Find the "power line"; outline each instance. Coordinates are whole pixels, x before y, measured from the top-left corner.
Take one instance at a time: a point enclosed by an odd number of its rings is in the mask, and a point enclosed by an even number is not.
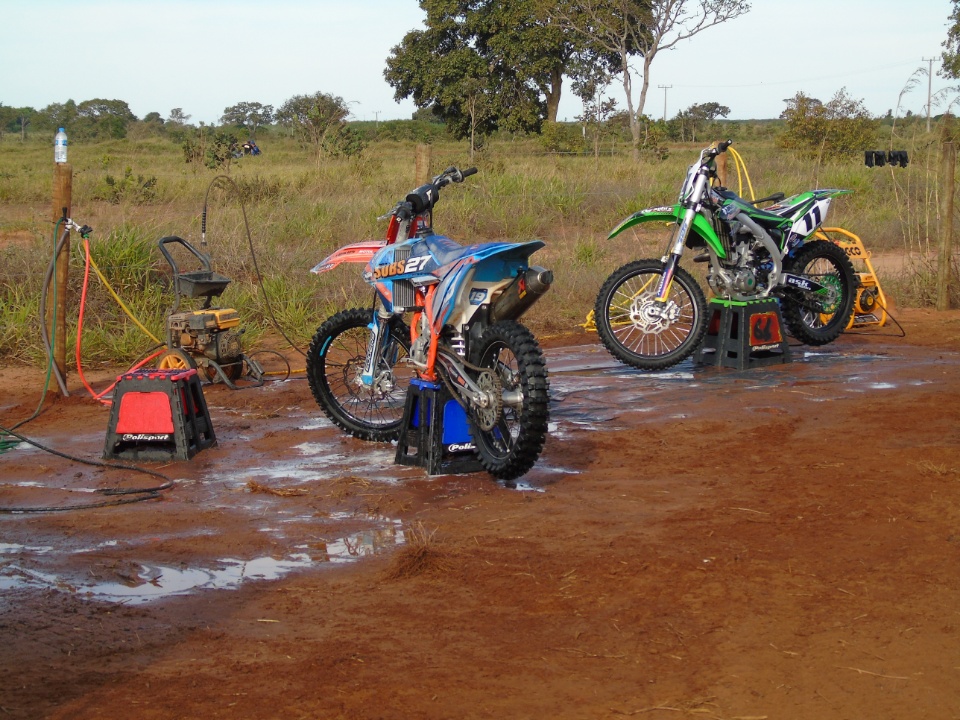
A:
[[[679,88],[691,88],[695,89],[704,88],[717,88],[722,89],[751,88],[782,85],[790,85],[798,83],[810,82],[848,77],[854,75],[861,75],[894,68],[911,66],[915,63],[902,62],[884,66],[880,66],[858,71],[853,71],[811,78],[799,79],[778,80],[774,82],[762,82],[746,84],[728,85],[717,84],[701,85],[690,85],[682,84],[675,86]]]

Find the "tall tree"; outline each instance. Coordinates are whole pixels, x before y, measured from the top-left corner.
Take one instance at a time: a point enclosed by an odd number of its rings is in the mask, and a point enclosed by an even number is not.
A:
[[[45,107],[38,113],[36,125],[37,129],[46,130],[55,130],[59,127],[70,128],[77,117],[77,105],[74,100],[70,99],[65,103],[53,103]]]
[[[779,145],[792,149],[803,157],[822,159],[853,156],[874,145],[880,120],[872,117],[862,102],[851,97],[844,89],[840,89],[827,104],[799,92],[792,98],[786,100],[787,107],[780,117],[786,121],[786,129],[778,138]]]
[[[951,79],[960,79],[960,0],[951,0],[953,8],[948,19],[950,23],[946,39],[942,44],[945,49],[942,54],[942,65],[939,75]]]
[[[26,141],[26,130],[28,126],[32,124],[32,118],[37,112],[31,107],[22,107],[16,110],[16,121],[20,136],[21,142]]]
[[[270,105],[264,105],[258,102],[241,102],[235,105],[225,108],[220,119],[221,124],[232,125],[247,130],[251,139],[255,141],[257,128],[274,121],[274,107]]]
[[[418,0],[426,14],[425,27],[407,33],[402,42],[392,49],[384,75],[394,89],[396,100],[412,98],[419,108],[431,107],[457,137],[475,137],[497,129],[536,130],[544,119],[556,120],[565,69],[576,49],[573,40],[541,0],[517,0],[507,3],[496,0]]]
[[[3,134],[9,130],[9,126],[13,121],[15,112],[14,108],[9,107],[0,102],[0,140],[2,140]]]
[[[321,92],[310,95],[297,95],[286,101],[276,112],[276,120],[282,125],[290,129],[297,138],[305,145],[312,145],[316,151],[318,167],[325,143],[332,139],[334,135],[341,133],[350,113],[347,103],[340,97]]]
[[[122,138],[126,136],[127,128],[130,122],[134,122],[138,119],[124,100],[111,100],[98,98],[84,101],[77,105],[77,113],[82,137],[97,137]]]
[[[175,126],[182,126],[186,125],[192,116],[183,112],[182,108],[172,108],[168,118],[168,122]]]
[[[581,100],[583,107],[583,113],[576,118],[583,124],[585,138],[588,127],[593,141],[594,158],[599,158],[601,138],[608,126],[608,122],[616,110],[616,101],[606,97],[612,79],[609,74],[596,67],[591,72],[585,71],[578,76],[573,85],[574,92]]]
[[[575,4],[576,12],[563,5],[559,6],[559,16],[566,27],[587,39],[592,44],[606,51],[608,57],[615,57],[613,69],[621,78],[626,101],[635,158],[639,156],[643,112],[650,83],[650,69],[657,53],[669,49],[709,28],[736,18],[750,10],[750,4],[742,0],[580,0]],[[635,99],[634,74],[629,61],[636,55],[643,59],[638,95]]]
[[[685,110],[678,113],[677,117],[681,125],[681,140],[683,136],[683,128],[689,128],[692,141],[696,141],[697,130],[720,117],[728,117],[731,108],[714,102],[695,104]]]
[[[31,107],[24,107],[18,108],[4,105],[0,101],[0,140],[4,133],[15,132],[20,134],[22,142],[26,137],[26,127],[31,124],[32,118],[37,112]]]

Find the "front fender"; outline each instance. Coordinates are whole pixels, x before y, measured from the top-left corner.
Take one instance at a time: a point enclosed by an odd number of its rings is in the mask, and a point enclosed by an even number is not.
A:
[[[639,224],[654,222],[670,224],[677,224],[681,222],[686,209],[679,204],[671,207],[665,206],[643,209],[626,218],[609,233],[608,239],[612,238],[624,231]],[[722,243],[711,225],[702,214],[697,213],[694,217],[692,231],[702,238],[705,243],[716,252],[719,258],[726,258],[726,253]]]
[[[319,274],[333,269],[342,263],[359,263],[368,264],[375,254],[386,245],[386,241],[370,241],[352,244],[342,247],[323,260],[311,269],[312,273]]]

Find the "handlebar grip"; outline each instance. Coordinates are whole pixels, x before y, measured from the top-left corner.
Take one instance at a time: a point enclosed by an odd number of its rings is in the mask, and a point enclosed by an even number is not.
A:
[[[414,215],[413,205],[408,201],[398,203],[393,212],[396,217],[402,221],[411,220]]]
[[[478,168],[472,167],[461,172],[461,178],[465,178],[475,174],[478,172]]]
[[[729,140],[722,141],[718,144],[717,149],[718,153],[725,152],[733,143],[732,139],[727,139]]]

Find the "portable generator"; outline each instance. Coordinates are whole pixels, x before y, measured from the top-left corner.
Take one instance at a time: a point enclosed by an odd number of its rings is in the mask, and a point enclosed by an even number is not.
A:
[[[236,388],[235,381],[246,375],[258,384],[263,383],[263,371],[257,363],[243,354],[239,314],[234,308],[211,308],[212,300],[223,292],[232,280],[212,270],[209,257],[178,236],[167,236],[159,240],[158,247],[172,269],[175,300],[167,318],[166,338],[167,350],[159,357],[158,368],[165,369],[196,368],[202,377],[211,382],[223,382],[232,388]],[[180,244],[200,261],[203,269],[190,272],[181,272],[167,245],[173,243]],[[179,311],[182,297],[205,298],[202,309]]]

